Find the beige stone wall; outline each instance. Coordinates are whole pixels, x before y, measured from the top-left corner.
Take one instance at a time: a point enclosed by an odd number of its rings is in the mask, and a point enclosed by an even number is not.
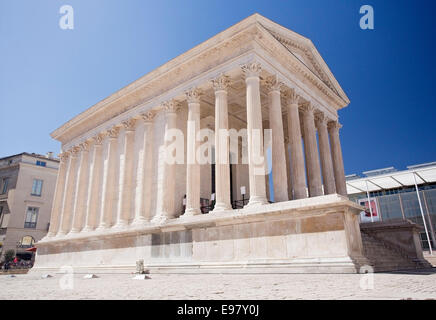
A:
[[[57,169],[52,167],[57,167],[57,162],[47,160],[47,167],[35,166],[36,159],[28,156],[23,156],[23,160],[15,170],[17,170],[11,178],[8,195],[9,217],[5,223],[7,229],[3,246],[3,253],[10,249],[24,251],[17,248],[17,243],[24,235],[32,236],[37,241],[41,240],[46,234],[50,220],[52,202],[57,176]],[[24,224],[27,210],[28,207],[35,207],[39,208],[36,229],[24,228]],[[33,182],[34,179],[38,179],[43,180],[42,192],[40,196],[31,195]]]
[[[264,270],[271,268],[282,268],[291,272],[300,270],[311,270],[317,272],[324,270],[343,272],[356,272],[358,267],[353,261],[365,261],[362,255],[355,243],[361,243],[360,234],[347,221],[353,221],[358,214],[356,210],[339,204],[336,209],[321,208],[305,209],[301,212],[294,209],[272,210],[266,213],[254,212],[229,220],[211,215],[202,215],[204,223],[198,219],[194,219],[184,226],[170,224],[166,230],[153,228],[137,232],[116,234],[112,236],[60,241],[40,246],[38,250],[38,264],[35,269],[56,268],[60,261],[81,270],[91,267],[110,270],[134,268],[136,260],[143,259],[146,266],[155,270],[191,270],[200,267],[211,272],[218,268],[241,268],[243,265]],[[300,269],[301,265],[306,265],[305,269]]]

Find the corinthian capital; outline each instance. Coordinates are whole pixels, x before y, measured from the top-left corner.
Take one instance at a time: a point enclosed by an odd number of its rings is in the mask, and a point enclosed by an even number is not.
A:
[[[90,146],[89,142],[86,141],[84,142],[79,145],[80,149],[80,150],[85,152],[89,151],[89,146]]]
[[[222,74],[216,78],[212,80],[211,80],[215,91],[223,90],[227,90],[230,84],[230,78],[227,76],[223,74]]]
[[[310,101],[308,102],[306,102],[301,105],[301,110],[302,112],[310,115],[314,115],[314,111],[315,109]]]
[[[168,101],[167,101],[163,103],[163,107],[166,113],[174,113],[178,111],[180,107],[180,106],[179,102],[173,99]]]
[[[93,140],[94,144],[99,145],[101,145],[105,135],[104,133],[101,133],[97,134],[97,135],[93,137]]]
[[[200,103],[200,98],[202,93],[200,89],[196,88],[193,88],[189,90],[185,92],[185,93],[187,100],[188,103]]]
[[[108,130],[107,133],[109,137],[113,139],[118,137],[118,136],[120,129],[118,126],[114,126]]]
[[[68,159],[70,153],[67,151],[65,152],[63,152],[58,155],[58,156],[60,160],[60,161],[65,163]]]
[[[320,111],[315,113],[315,122],[317,127],[326,126],[329,119],[327,118],[323,112]]]
[[[265,85],[268,91],[268,92],[275,91],[280,91],[281,88],[283,84],[278,78],[277,76],[269,76],[264,82]]]
[[[152,111],[148,111],[146,112],[141,114],[141,116],[144,122],[148,123],[152,122],[156,114],[154,114],[156,113]]]
[[[72,157],[77,157],[79,153],[81,150],[82,149],[78,146],[75,146],[70,149],[70,153]]]
[[[132,118],[127,120],[126,120],[122,122],[122,124],[126,131],[133,131],[135,124],[136,120]]]
[[[260,63],[256,62],[250,62],[252,63],[248,63],[241,66],[243,72],[246,78],[253,77],[258,77],[260,74],[262,69]]]
[[[294,89],[291,89],[284,92],[284,97],[288,104],[298,104],[300,101],[300,97]]]
[[[332,121],[328,122],[328,127],[329,131],[336,132],[338,132],[341,127],[342,129],[342,125],[337,121]]]

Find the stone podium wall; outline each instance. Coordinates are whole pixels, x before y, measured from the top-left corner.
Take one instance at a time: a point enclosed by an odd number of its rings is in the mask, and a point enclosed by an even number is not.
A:
[[[301,200],[299,204],[292,201],[263,206],[262,211],[256,212],[255,208],[238,210],[237,215],[233,212],[198,216],[167,223],[164,227],[151,227],[141,230],[134,230],[106,235],[42,243],[38,247],[38,258],[34,270],[55,269],[65,265],[72,266],[76,272],[133,272],[137,260],[143,259],[145,267],[154,272],[187,273],[266,272],[326,272],[355,273],[366,261],[362,254],[362,245],[358,222],[358,209],[349,201],[337,195]]]

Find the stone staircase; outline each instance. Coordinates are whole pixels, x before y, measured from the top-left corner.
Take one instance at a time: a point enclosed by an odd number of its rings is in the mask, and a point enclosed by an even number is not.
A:
[[[409,256],[406,252],[396,245],[370,235],[362,230],[361,234],[363,247],[365,256],[369,261],[375,272],[409,270],[413,270],[427,268],[432,268],[431,264],[424,260],[415,259]]]

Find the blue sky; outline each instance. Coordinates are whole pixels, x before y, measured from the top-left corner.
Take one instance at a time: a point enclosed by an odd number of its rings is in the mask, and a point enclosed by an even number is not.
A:
[[[433,19],[435,1],[369,1],[365,0],[245,1],[210,0],[206,1],[97,1],[61,0],[31,1],[3,0],[0,4],[0,98],[1,124],[0,157],[22,152],[44,153],[48,151],[60,152],[60,144],[48,136],[51,132],[73,117],[112,93],[161,65],[250,15],[257,12],[278,23],[311,39],[350,99],[351,104],[340,112],[340,119],[344,126],[341,135],[346,174],[390,166],[401,169],[410,164],[436,161],[435,130],[436,108],[434,46],[435,30]],[[365,4],[373,5],[375,15],[375,30],[361,30],[359,26],[359,8]],[[59,29],[59,8],[67,3],[74,8],[74,30]]]

